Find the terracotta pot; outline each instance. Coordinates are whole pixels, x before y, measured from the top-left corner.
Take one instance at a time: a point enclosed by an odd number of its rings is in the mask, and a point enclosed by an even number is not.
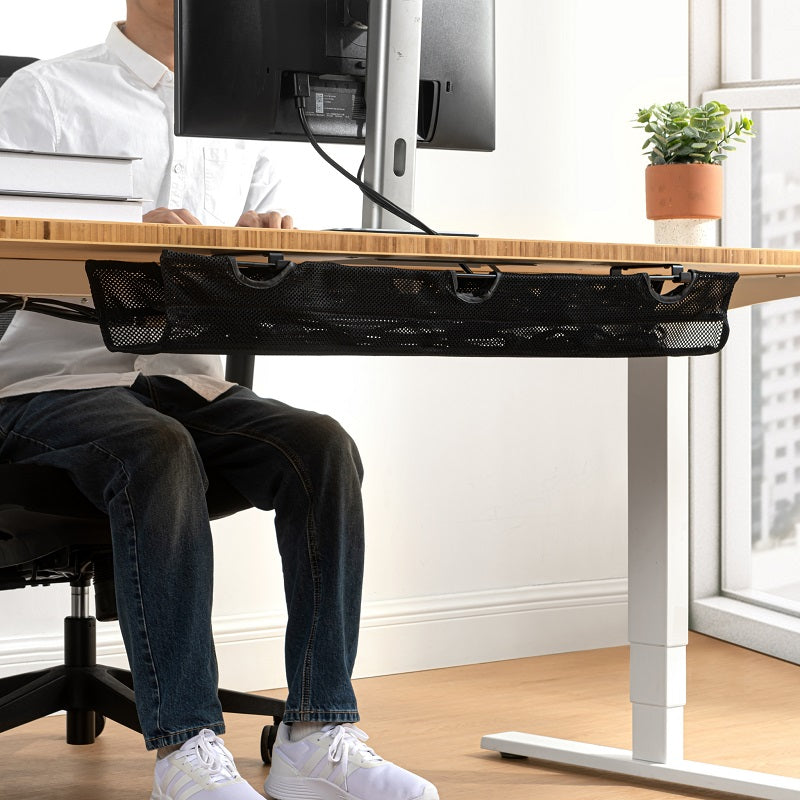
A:
[[[646,185],[646,213],[648,218],[653,220],[672,219],[718,219],[722,217],[723,197],[723,169],[721,165],[709,164],[666,164],[648,166],[645,171]]]

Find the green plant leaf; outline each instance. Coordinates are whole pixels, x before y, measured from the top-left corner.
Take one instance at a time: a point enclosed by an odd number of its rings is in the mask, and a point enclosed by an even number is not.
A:
[[[743,116],[735,120],[730,119],[730,108],[717,100],[712,100],[702,106],[691,108],[681,101],[653,105],[645,109],[639,109],[636,116],[637,127],[642,127],[649,136],[642,147],[652,163],[718,163],[725,158],[721,151],[731,151],[735,147],[734,142],[744,143],[742,136],[753,136],[752,120]]]

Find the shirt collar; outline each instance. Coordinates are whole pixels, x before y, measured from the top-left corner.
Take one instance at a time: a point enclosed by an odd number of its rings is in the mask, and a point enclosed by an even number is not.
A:
[[[120,29],[120,23],[113,23],[106,39],[107,49],[127,66],[132,72],[151,88],[155,88],[158,83],[166,76],[171,76],[171,71],[162,63],[140,48],[125,36]]]

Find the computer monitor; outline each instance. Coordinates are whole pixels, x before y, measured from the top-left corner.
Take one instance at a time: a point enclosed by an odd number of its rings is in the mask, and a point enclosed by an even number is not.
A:
[[[309,127],[319,142],[364,142],[367,114],[365,85],[367,77],[368,0],[229,0],[221,1],[175,0],[176,55],[175,127],[177,135],[270,140],[306,140],[295,105],[293,75],[309,75],[311,94],[306,110]],[[495,147],[495,99],[494,0],[422,0],[417,143],[419,147],[490,151]]]

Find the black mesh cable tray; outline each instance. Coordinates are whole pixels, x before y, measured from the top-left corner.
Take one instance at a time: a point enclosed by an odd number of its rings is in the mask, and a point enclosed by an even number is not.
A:
[[[738,274],[676,270],[674,276],[652,276],[642,271],[624,275],[619,268],[608,275],[499,273],[483,274],[457,270],[348,265],[324,262],[294,263],[277,259],[270,263],[239,264],[232,255],[209,256],[163,251],[159,264],[89,260],[86,268],[104,340],[109,350],[142,353],[172,352],[181,353],[331,354],[541,357],[633,357],[702,355],[720,351],[728,337],[727,307]]]

